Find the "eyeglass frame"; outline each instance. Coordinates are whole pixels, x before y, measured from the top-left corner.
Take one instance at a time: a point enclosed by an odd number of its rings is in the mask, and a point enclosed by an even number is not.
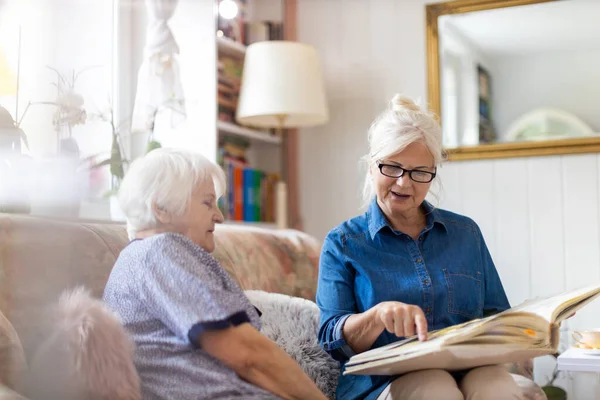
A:
[[[387,164],[380,162],[382,161],[377,161],[377,165],[379,170],[382,175],[391,178],[397,179],[403,176],[408,172],[409,178],[413,181],[417,183],[429,183],[433,181],[437,174],[437,168],[432,172],[416,169],[410,170],[394,164]],[[412,175],[413,172],[425,173],[431,175],[431,179],[425,182],[414,179]],[[397,176],[388,175],[382,172],[384,167],[393,167],[398,169],[402,172]]]

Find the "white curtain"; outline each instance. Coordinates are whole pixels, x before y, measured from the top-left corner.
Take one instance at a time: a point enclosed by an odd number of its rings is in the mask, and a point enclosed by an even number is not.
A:
[[[171,114],[172,127],[177,121],[185,119],[185,111],[184,94],[181,84],[178,60],[179,48],[168,25],[168,20],[172,17],[177,6],[179,0],[145,0],[148,17],[148,22],[143,62],[138,73],[138,81],[133,114],[132,127],[132,132],[145,132],[152,128],[158,113],[167,112]]]

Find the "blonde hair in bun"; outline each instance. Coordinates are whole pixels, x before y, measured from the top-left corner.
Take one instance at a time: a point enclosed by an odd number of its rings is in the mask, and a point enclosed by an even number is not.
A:
[[[391,101],[390,104],[391,109],[395,112],[412,111],[422,111],[420,107],[410,98],[399,94],[396,94]]]
[[[397,93],[389,103],[387,108],[372,123],[368,132],[369,152],[362,160],[367,164],[367,171],[363,193],[365,204],[369,203],[375,193],[369,174],[370,167],[379,160],[387,158],[400,152],[410,144],[416,142],[422,143],[428,148],[432,155],[436,166],[440,165],[445,157],[442,145],[442,137],[441,128],[434,114],[418,105],[413,99]]]

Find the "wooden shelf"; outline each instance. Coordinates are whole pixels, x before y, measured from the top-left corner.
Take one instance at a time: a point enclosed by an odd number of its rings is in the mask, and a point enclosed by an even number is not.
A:
[[[233,56],[244,57],[246,50],[246,46],[240,43],[233,41],[233,40],[223,36],[217,36],[216,38],[217,46],[218,50]]]
[[[223,223],[226,225],[236,225],[241,226],[254,227],[268,229],[278,229],[278,227],[276,223],[263,222],[249,222],[243,221],[227,220]]]
[[[246,138],[254,141],[279,145],[282,141],[281,137],[269,135],[268,133],[263,132],[254,130],[240,126],[230,122],[222,121],[217,121],[217,130],[222,134],[228,134],[232,135]]]

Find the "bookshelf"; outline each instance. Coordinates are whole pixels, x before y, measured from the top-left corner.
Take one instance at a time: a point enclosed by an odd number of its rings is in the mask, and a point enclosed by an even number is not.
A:
[[[241,226],[239,225],[245,226],[261,228],[268,229],[276,229],[278,228],[277,224],[273,223],[261,222],[250,222],[240,221],[228,220],[223,224],[228,225],[234,225]]]
[[[246,45],[242,44],[224,36],[217,36],[216,40],[217,44],[217,48],[219,53],[228,54],[234,56],[243,57],[246,51]]]
[[[216,131],[217,135],[217,160],[226,173],[228,183],[227,194],[220,205],[227,223],[272,228],[287,226],[287,218],[279,217],[287,214],[287,194],[281,198],[282,183],[286,180],[284,157],[286,145],[281,136],[273,135],[269,130],[259,130],[237,124],[235,118],[245,54],[248,45],[256,41],[282,39],[283,15],[283,7],[279,11],[279,21],[274,21],[274,0],[238,0],[239,12],[234,19],[227,20],[218,15],[215,36],[217,67],[216,97],[217,101]],[[282,203],[286,210],[282,213],[280,208]],[[220,0],[215,0],[217,8]]]
[[[246,138],[254,142],[261,143],[266,143],[276,145],[282,145],[282,137],[272,135],[267,132],[250,129],[230,122],[217,120],[217,129],[220,135],[231,135],[239,137]]]

